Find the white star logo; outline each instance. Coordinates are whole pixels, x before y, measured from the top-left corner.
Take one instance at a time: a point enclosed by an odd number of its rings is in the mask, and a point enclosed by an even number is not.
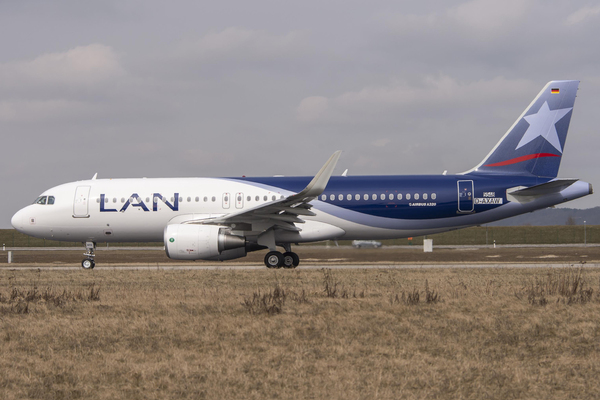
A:
[[[529,143],[538,137],[541,136],[562,154],[562,149],[555,124],[567,114],[573,107],[553,110],[550,110],[547,101],[540,108],[537,113],[526,116],[523,118],[530,124],[516,148],[517,149]]]

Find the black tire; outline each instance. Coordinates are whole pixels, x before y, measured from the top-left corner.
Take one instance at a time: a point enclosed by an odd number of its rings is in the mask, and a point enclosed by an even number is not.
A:
[[[296,253],[292,252],[287,252],[283,254],[284,259],[283,266],[285,268],[296,268],[299,264],[300,260],[298,255]]]
[[[282,267],[284,268],[288,268],[289,269],[294,268],[294,258],[293,254],[296,254],[291,252],[286,252],[284,253],[283,254],[283,263]]]
[[[268,269],[269,268],[281,268],[284,262],[284,259],[283,254],[277,251],[272,251],[267,253],[264,259],[264,262]]]
[[[81,264],[84,269],[92,269],[95,267],[95,263],[93,259],[88,258],[83,260],[82,260]]]

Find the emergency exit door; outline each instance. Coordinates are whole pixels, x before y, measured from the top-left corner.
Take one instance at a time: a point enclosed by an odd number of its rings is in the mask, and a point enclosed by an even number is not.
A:
[[[230,193],[223,193],[222,200],[222,207],[225,209],[229,209],[230,207]]]
[[[473,180],[460,180],[457,182],[458,190],[458,212],[472,212],[474,208],[474,199]]]

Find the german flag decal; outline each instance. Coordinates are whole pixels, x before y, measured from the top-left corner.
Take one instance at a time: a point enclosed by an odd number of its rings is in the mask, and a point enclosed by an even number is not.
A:
[[[552,88],[551,91],[552,94],[558,94],[560,93],[560,89],[558,88]]]

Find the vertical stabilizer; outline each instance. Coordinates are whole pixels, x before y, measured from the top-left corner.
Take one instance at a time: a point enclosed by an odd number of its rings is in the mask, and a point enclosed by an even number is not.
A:
[[[553,178],[557,176],[565,144],[570,121],[578,88],[579,81],[570,80],[568,81],[552,81],[547,84],[482,162],[467,173],[475,173],[534,176]]]

